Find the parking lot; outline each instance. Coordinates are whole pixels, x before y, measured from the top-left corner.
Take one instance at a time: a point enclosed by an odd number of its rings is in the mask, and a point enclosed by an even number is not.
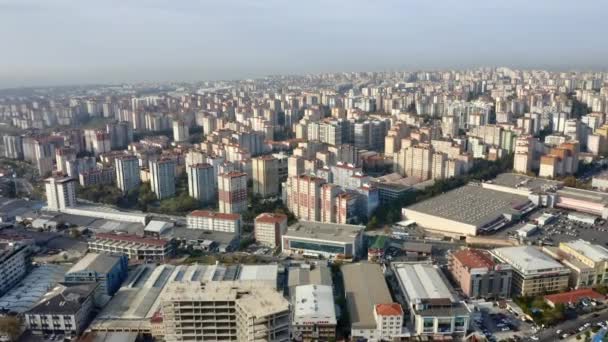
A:
[[[502,309],[496,306],[491,307],[486,307],[481,309],[481,315],[477,315],[473,322],[478,331],[481,331],[489,341],[498,341],[511,339],[516,340],[530,335],[534,333],[533,324],[528,322],[523,321],[514,315],[506,309]]]

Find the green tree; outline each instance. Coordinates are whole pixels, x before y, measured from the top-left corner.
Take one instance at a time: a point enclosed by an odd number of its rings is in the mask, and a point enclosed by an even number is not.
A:
[[[16,341],[19,337],[23,331],[22,326],[22,320],[17,316],[8,315],[6,316],[0,317],[0,331],[3,335],[7,336],[10,341]]]

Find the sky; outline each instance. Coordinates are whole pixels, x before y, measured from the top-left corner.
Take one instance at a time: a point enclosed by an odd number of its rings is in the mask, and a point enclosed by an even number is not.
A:
[[[273,74],[296,74],[325,72],[439,69],[497,66],[575,70],[608,70],[608,1],[600,0],[366,0],[21,0],[0,0],[0,88],[30,86],[160,81],[192,81],[257,77]]]

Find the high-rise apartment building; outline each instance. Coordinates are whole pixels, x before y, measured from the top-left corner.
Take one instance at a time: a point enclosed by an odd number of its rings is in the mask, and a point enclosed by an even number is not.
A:
[[[154,192],[159,200],[171,197],[175,195],[176,161],[170,158],[162,158],[157,160],[152,160],[149,162],[151,186],[152,192]]]
[[[201,163],[187,166],[186,171],[187,171],[189,195],[190,196],[197,199],[203,203],[208,203],[213,201],[216,193],[214,169],[210,164],[204,163]]]
[[[11,159],[23,159],[23,152],[22,137],[14,135],[3,135],[4,156]]]
[[[247,174],[242,172],[230,172],[226,173],[223,173],[218,176],[218,187],[219,211],[223,213],[241,213],[247,210]]]
[[[299,176],[293,177],[288,180],[287,199],[288,208],[292,211],[297,218],[308,221],[321,221],[321,186],[326,182],[321,178],[308,175],[301,175]]]
[[[253,187],[253,193],[265,197],[274,196],[279,193],[279,178],[278,169],[279,163],[278,159],[268,155],[252,159]]]
[[[69,177],[50,177],[45,180],[45,186],[47,201],[47,208],[51,210],[59,211],[68,207],[72,207],[76,205],[76,180]]]
[[[139,160],[136,156],[128,155],[126,156],[121,156],[115,159],[116,183],[118,188],[122,190],[124,194],[130,191],[139,187],[141,182],[139,164]]]
[[[173,131],[173,135],[174,141],[179,142],[183,142],[188,141],[189,137],[189,128],[185,121],[181,120],[174,120],[172,125]]]

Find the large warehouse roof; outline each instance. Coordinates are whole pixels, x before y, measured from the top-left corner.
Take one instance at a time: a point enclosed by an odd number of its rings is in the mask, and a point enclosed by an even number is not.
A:
[[[494,249],[492,253],[501,260],[512,265],[517,270],[525,274],[543,272],[547,270],[566,270],[566,267],[548,255],[544,253],[537,248],[530,246],[519,246],[515,247],[507,247]]]
[[[413,211],[442,218],[476,226],[480,226],[489,222],[495,219],[502,214],[514,213],[518,213],[518,208],[522,207],[529,203],[528,197],[487,189],[474,185],[467,185],[405,208],[406,211]]]
[[[285,235],[285,236],[322,240],[326,240],[347,243],[351,243],[364,228],[364,226],[358,225],[327,223],[303,221],[299,221],[291,226],[290,225]]]
[[[453,303],[455,299],[445,280],[441,275],[439,270],[431,264],[419,263],[395,263],[393,267],[397,275],[406,295],[410,301],[415,303],[419,300],[438,299],[448,299]]]

